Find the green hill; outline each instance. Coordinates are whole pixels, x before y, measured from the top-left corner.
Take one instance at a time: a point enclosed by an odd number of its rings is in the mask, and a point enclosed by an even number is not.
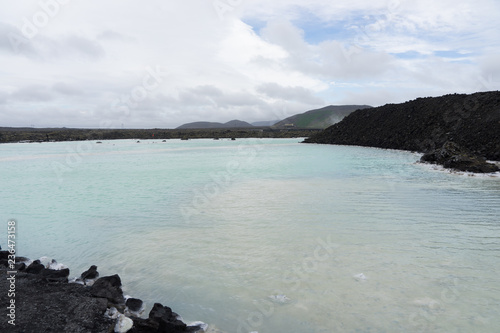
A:
[[[311,110],[304,113],[295,115],[285,119],[275,124],[273,127],[284,128],[284,127],[307,128],[319,128],[323,129],[341,121],[345,117],[354,111],[361,109],[371,108],[371,106],[365,105],[346,105],[336,106],[332,105],[319,109]]]

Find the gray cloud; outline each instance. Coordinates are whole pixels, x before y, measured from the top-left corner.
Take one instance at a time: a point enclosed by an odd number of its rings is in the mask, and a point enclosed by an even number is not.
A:
[[[247,92],[235,92],[233,93],[228,93],[221,96],[216,99],[217,105],[222,108],[241,107],[258,107],[264,104],[259,98]]]
[[[82,94],[82,88],[78,89],[77,87],[65,82],[57,82],[52,86],[52,90],[61,94],[69,96],[78,96]]]
[[[12,52],[13,50],[10,38],[12,38],[12,34],[19,34],[19,30],[15,27],[11,25],[6,24],[2,22],[0,22],[0,50],[2,50]]]
[[[223,94],[222,90],[212,85],[205,85],[201,86],[198,86],[189,90],[191,93],[199,95],[214,97],[222,96]]]
[[[60,46],[63,50],[63,54],[66,49],[71,55],[71,53],[82,56],[86,58],[94,60],[103,57],[105,53],[104,49],[98,42],[76,35],[72,35],[65,38],[61,41]]]
[[[24,55],[31,56],[35,55],[36,51],[31,41],[22,34],[21,30],[14,26],[0,21],[0,50],[15,55]]]
[[[206,85],[187,89],[180,93],[178,99],[169,101],[179,105],[197,106],[199,107],[210,106],[223,109],[246,106],[260,106],[264,104],[260,99],[249,92],[224,92],[220,89],[211,85]]]
[[[25,56],[39,60],[47,61],[56,57],[71,57],[82,58],[90,60],[96,60],[105,56],[105,50],[99,42],[77,35],[71,35],[64,37],[52,38],[39,34],[32,38],[26,38],[20,30],[13,26],[0,22],[0,49],[13,55],[21,56]]]
[[[39,85],[29,85],[19,89],[14,93],[11,96],[10,100],[18,102],[49,102],[54,98],[50,90],[46,87]]]
[[[132,37],[126,36],[115,31],[111,30],[106,30],[98,34],[97,39],[101,41],[122,41],[127,42],[135,40]]]
[[[0,105],[8,103],[7,102],[8,96],[9,95],[5,93],[1,91],[0,91]]]

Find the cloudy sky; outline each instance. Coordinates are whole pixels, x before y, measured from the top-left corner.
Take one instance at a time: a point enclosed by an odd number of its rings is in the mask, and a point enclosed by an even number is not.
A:
[[[0,0],[0,126],[127,128],[173,128],[187,122],[204,120],[225,122],[234,119],[253,121],[280,119],[298,113],[332,104],[367,104],[375,106],[406,101],[419,97],[500,89],[500,1],[496,0],[332,0],[193,0],[173,1],[103,0],[99,1],[69,0]]]

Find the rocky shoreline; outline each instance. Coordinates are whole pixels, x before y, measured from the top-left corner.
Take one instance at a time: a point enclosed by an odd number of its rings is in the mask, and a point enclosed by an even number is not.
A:
[[[200,333],[206,331],[207,325],[201,322],[196,322],[188,325],[170,308],[159,303],[155,303],[147,318],[143,318],[144,304],[142,300],[123,295],[121,280],[118,275],[99,277],[97,266],[93,265],[78,277],[69,280],[70,270],[54,260],[33,260],[23,257],[16,257],[15,264],[9,261],[9,251],[0,251],[0,274],[6,278],[0,279],[0,290],[2,294],[0,306],[6,313],[0,322],[0,331],[7,332],[39,333],[46,332],[99,333],[123,332],[136,333],[178,333],[185,332]]]
[[[442,147],[429,152],[425,154],[421,157],[420,162],[441,165],[445,168],[466,172],[479,173],[494,173],[500,171],[500,169],[496,164],[490,163],[483,157],[474,153],[467,149],[462,147],[451,141],[447,141]]]
[[[421,98],[401,104],[389,104],[379,107],[355,111],[338,123],[306,139],[305,143],[353,145],[413,151],[425,154],[420,162],[439,164],[447,168],[465,172],[488,173],[500,171],[499,167],[486,161],[500,161],[500,91],[475,93],[470,95],[458,94],[435,97]]]

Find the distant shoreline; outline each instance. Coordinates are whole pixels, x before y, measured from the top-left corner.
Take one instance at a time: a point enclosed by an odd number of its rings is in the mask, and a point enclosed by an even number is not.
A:
[[[185,139],[250,138],[287,138],[308,137],[323,130],[321,129],[302,129],[298,128],[290,129],[279,129],[268,127],[242,128],[200,129],[88,129],[66,128],[20,128],[0,127],[0,143],[33,142],[50,142],[73,141],[102,140],[137,139],[157,139],[161,140],[176,139]]]

